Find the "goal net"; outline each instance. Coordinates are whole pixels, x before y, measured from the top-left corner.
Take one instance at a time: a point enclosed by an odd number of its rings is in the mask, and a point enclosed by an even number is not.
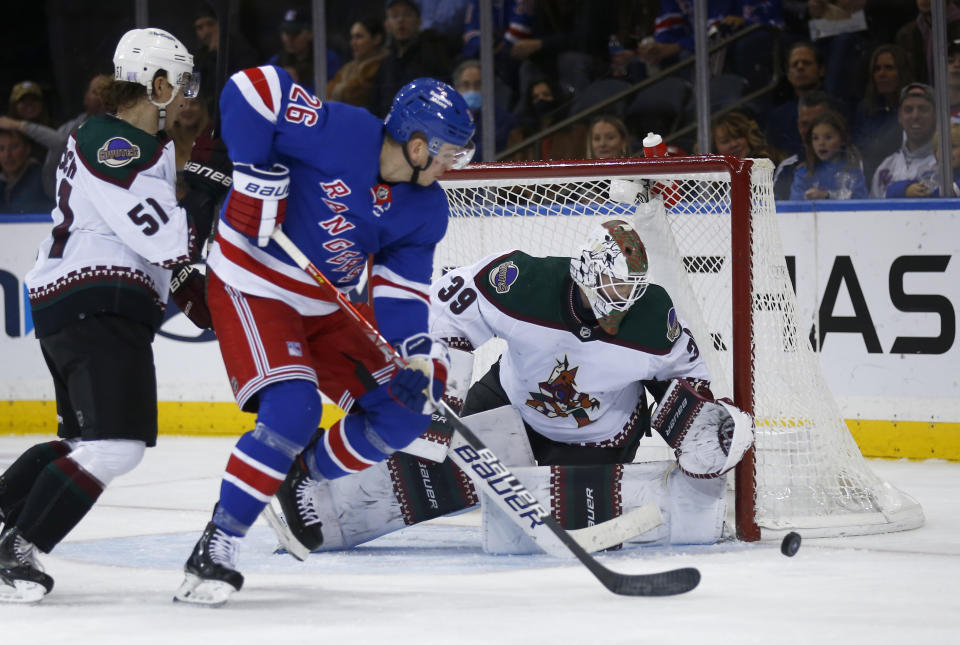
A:
[[[806,333],[809,326],[798,321],[796,301],[782,250],[772,191],[772,164],[766,160],[736,160],[731,157],[701,156],[647,159],[485,164],[446,174],[441,182],[451,204],[449,231],[437,250],[435,279],[444,269],[470,264],[496,252],[515,249],[539,256],[570,256],[585,239],[591,224],[611,218],[627,219],[637,228],[649,254],[651,280],[667,288],[680,315],[688,322],[710,370],[715,396],[728,396],[756,418],[756,444],[735,473],[737,534],[744,540],[771,538],[795,529],[810,537],[867,534],[914,528],[923,524],[923,511],[915,501],[875,475],[861,455],[828,388]],[[477,351],[475,378],[479,378],[504,348],[496,339]]]

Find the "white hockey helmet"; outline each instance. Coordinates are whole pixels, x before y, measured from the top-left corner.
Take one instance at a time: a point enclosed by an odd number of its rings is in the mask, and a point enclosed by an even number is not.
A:
[[[146,87],[148,96],[153,103],[161,108],[169,104],[181,89],[186,98],[195,97],[199,88],[199,75],[194,71],[193,57],[182,43],[169,32],[157,28],[132,29],[123,35],[116,48],[113,60],[115,71],[114,76],[115,80],[137,83]],[[153,80],[158,70],[165,70],[167,80],[174,88],[170,100],[162,104],[155,102],[152,96]]]
[[[593,228],[579,254],[571,257],[570,268],[571,277],[582,289],[601,327],[610,334],[617,334],[620,323],[630,307],[642,297],[649,283],[647,253],[634,227],[622,220],[607,220]]]

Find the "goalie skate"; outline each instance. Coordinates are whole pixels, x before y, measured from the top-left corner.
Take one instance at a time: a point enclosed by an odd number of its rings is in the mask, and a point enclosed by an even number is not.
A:
[[[264,517],[275,532],[282,546],[295,558],[302,561],[306,559],[310,552],[319,548],[323,543],[322,525],[316,499],[317,482],[311,478],[302,457],[298,457],[294,462],[289,473],[269,505],[264,510]]]
[[[0,601],[14,603],[33,603],[42,599],[53,587],[53,578],[44,572],[36,558],[34,545],[24,539],[17,529],[10,529],[5,531],[0,542]]]
[[[243,583],[243,576],[235,568],[237,545],[234,537],[226,534],[210,521],[185,565],[185,579],[175,594],[174,601],[214,607],[223,605],[234,591],[239,591]]]

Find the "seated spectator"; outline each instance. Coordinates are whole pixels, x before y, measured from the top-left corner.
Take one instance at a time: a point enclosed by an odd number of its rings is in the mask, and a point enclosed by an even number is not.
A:
[[[477,60],[469,59],[460,64],[453,73],[454,88],[463,96],[474,117],[476,129],[473,140],[476,148],[474,156],[474,161],[486,161],[483,152],[483,143],[481,110],[483,109],[482,80],[481,64]],[[512,113],[500,107],[494,102],[495,150],[489,160],[493,161],[496,152],[505,149],[510,132],[516,127],[516,120]]]
[[[937,123],[933,90],[929,85],[915,82],[905,86],[901,91],[898,112],[898,121],[904,133],[903,142],[899,150],[884,159],[874,174],[870,196],[876,198],[893,197],[930,197],[932,192],[931,187],[919,179],[928,171],[936,167],[933,138]],[[887,189],[896,184],[892,191]]]
[[[500,83],[514,91],[519,87],[519,61],[511,56],[512,45],[519,39],[529,37],[533,17],[531,5],[515,0],[503,0],[492,4],[492,15],[494,72]],[[481,34],[480,25],[479,0],[468,0],[464,19],[462,48],[460,52],[460,59],[479,59]],[[507,104],[512,105],[514,96]]]
[[[193,50],[195,67],[200,74],[200,95],[206,97],[208,114],[214,114],[214,102],[218,100],[216,84],[217,72],[217,56],[220,39],[220,23],[215,11],[208,2],[200,2],[194,16],[193,27],[199,46]],[[226,72],[227,76],[239,70],[258,65],[261,59],[255,49],[239,31],[234,30],[229,36],[228,59]]]
[[[40,164],[30,156],[30,143],[21,132],[14,130],[0,130],[0,213],[48,213],[53,207],[53,200],[47,197],[43,189]]]
[[[448,58],[453,59],[457,57],[462,45],[466,16],[470,0],[419,0],[421,16],[421,29],[426,30],[431,30],[439,34],[447,44],[447,52]]]
[[[919,14],[915,20],[904,25],[896,34],[895,43],[904,49],[908,54],[913,65],[912,74],[913,78],[919,82],[929,83],[933,81],[933,50],[931,0],[915,0]],[[960,22],[960,4],[955,0],[946,0],[945,15],[948,35],[954,33],[953,23]]]
[[[178,200],[186,193],[187,186],[183,178],[183,169],[186,163],[190,158],[194,142],[207,126],[210,118],[207,107],[208,102],[202,94],[201,94],[194,98],[185,98],[181,100],[182,106],[177,112],[176,118],[166,129],[175,146],[175,162],[177,174],[176,188]]]
[[[869,66],[869,78],[864,91],[864,97],[857,106],[853,126],[853,136],[855,144],[863,156],[864,172],[867,177],[871,177],[882,160],[895,151],[901,143],[902,131],[897,120],[897,110],[900,90],[912,81],[912,73],[906,52],[896,45],[886,44],[878,46],[872,53]]]
[[[639,43],[636,52],[639,59],[648,65],[664,67],[694,55],[694,41],[693,3],[675,0],[662,0],[660,13],[656,18],[653,40]],[[779,28],[784,27],[779,0],[707,0],[707,29],[710,37],[723,38],[753,24],[766,24]],[[752,87],[758,87],[768,82],[772,72],[769,63],[775,38],[770,31],[758,31],[735,42],[727,54],[730,72],[744,77]]]
[[[586,140],[586,158],[591,159],[626,158],[633,156],[631,151],[630,136],[626,126],[622,120],[612,115],[601,115],[593,119],[588,126]]]
[[[341,67],[329,82],[327,88],[327,99],[364,107],[368,104],[374,78],[387,51],[384,44],[385,34],[382,21],[371,18],[355,22],[350,29],[350,47],[354,57]]]
[[[732,3],[728,14],[718,26],[718,35],[727,36],[743,28],[759,24],[777,28],[776,29],[760,30],[742,37],[728,47],[726,53],[725,67],[728,72],[746,79],[748,91],[762,87],[769,83],[774,71],[772,64],[774,47],[778,46],[777,42],[784,24],[780,0],[737,0]]]
[[[816,46],[808,42],[799,42],[791,46],[787,55],[787,79],[792,89],[793,97],[773,109],[766,118],[766,134],[768,142],[784,155],[802,154],[802,142],[794,125],[797,121],[799,100],[806,93],[822,89],[822,81],[825,71],[825,65],[822,57]]]
[[[103,99],[102,92],[112,81],[112,77],[105,74],[98,74],[91,79],[83,98],[84,111],[68,121],[56,129],[40,123],[27,120],[20,120],[0,115],[0,129],[19,130],[31,140],[33,146],[41,146],[45,150],[45,154],[41,172],[44,190],[48,197],[55,198],[56,169],[70,134],[91,116],[106,112],[108,108]]]
[[[833,108],[832,98],[823,91],[813,91],[806,93],[798,102],[798,115],[795,127],[801,140],[805,138],[808,131],[815,119]],[[776,200],[786,200],[790,198],[790,191],[797,166],[802,160],[801,154],[794,154],[784,159],[778,165],[774,174],[774,195]]]
[[[542,77],[556,78],[559,84],[575,94],[581,91],[605,70],[608,59],[608,36],[616,27],[617,3],[613,0],[593,0],[589,2],[571,2],[567,0],[539,0],[528,3],[516,2],[516,13],[530,16],[524,32],[511,26],[515,36],[510,49],[510,56],[520,64],[518,89],[523,94],[532,79]]]
[[[312,13],[308,7],[288,8],[280,25],[280,31],[283,51],[271,57],[267,63],[281,67],[290,73],[294,81],[301,85],[310,92],[315,94],[313,59],[313,30]],[[332,77],[339,69],[342,63],[340,56],[333,49],[328,48],[326,53],[327,77]]]
[[[557,122],[567,118],[570,100],[555,79],[540,78],[533,81],[526,92],[519,126],[510,133],[508,147],[512,147]],[[580,123],[576,123],[540,140],[538,144],[527,148],[512,157],[513,160],[541,160],[584,159],[586,152],[586,127]]]
[[[867,198],[868,194],[865,179],[860,164],[859,154],[851,140],[843,117],[835,112],[829,111],[814,120],[804,139],[805,159],[796,169],[790,195],[790,200],[807,200],[832,199],[839,200]]]
[[[34,123],[52,128],[54,124],[49,108],[45,100],[41,87],[35,82],[27,80],[15,84],[11,91],[8,108],[8,116],[13,119]],[[32,157],[39,161],[44,159],[46,152],[46,148],[38,142],[30,142],[30,152]]]
[[[922,196],[937,197],[941,196],[940,185],[940,171],[939,164],[940,158],[938,142],[939,133],[935,131],[933,137],[934,154],[937,161],[937,165],[920,173],[917,181],[911,180],[904,180],[892,183],[888,186],[887,193],[889,197]],[[951,139],[951,163],[953,182],[951,198],[960,196],[960,123],[950,123]],[[911,195],[906,194],[907,190],[913,183],[918,183],[928,190],[928,195],[919,194]]]
[[[386,116],[395,95],[403,85],[417,78],[430,77],[445,81],[449,79],[451,68],[443,39],[434,30],[421,30],[419,6],[415,0],[387,0],[385,28],[388,38],[388,54],[384,57],[374,78],[368,105],[371,112],[382,118]]]
[[[781,160],[780,153],[768,144],[758,124],[741,112],[731,111],[713,121],[712,134],[714,152],[718,154],[727,154],[742,158],[768,158],[775,164]]]

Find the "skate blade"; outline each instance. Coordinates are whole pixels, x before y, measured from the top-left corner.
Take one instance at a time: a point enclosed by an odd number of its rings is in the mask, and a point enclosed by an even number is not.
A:
[[[278,511],[273,508],[274,500],[264,508],[263,514],[264,518],[274,531],[279,541],[282,548],[293,557],[300,561],[305,561],[310,553],[309,549],[297,540]]]
[[[236,590],[231,584],[218,580],[206,580],[188,572],[184,581],[173,597],[174,602],[180,602],[213,608],[222,606]]]
[[[28,604],[40,601],[48,592],[47,588],[40,583],[23,580],[14,580],[10,581],[4,580],[0,583],[0,602]]]

